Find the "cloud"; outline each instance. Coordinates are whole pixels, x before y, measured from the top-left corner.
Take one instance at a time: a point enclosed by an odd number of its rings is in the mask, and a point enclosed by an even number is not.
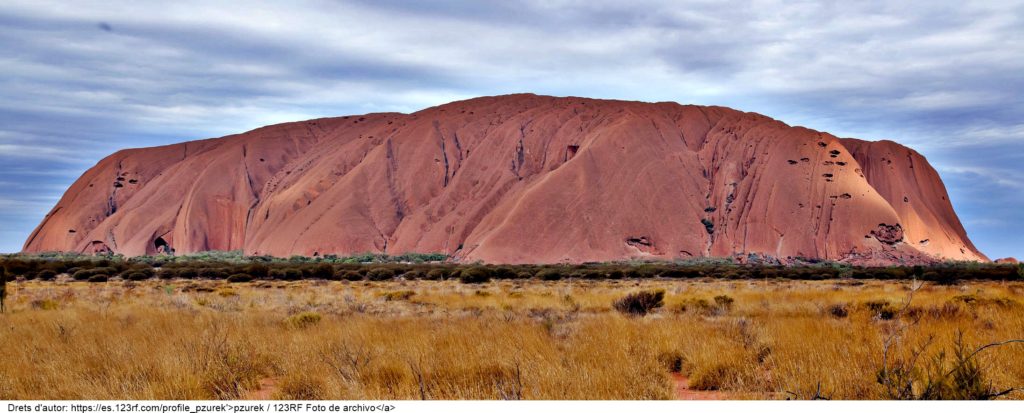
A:
[[[995,168],[980,166],[955,166],[939,165],[938,170],[943,173],[958,174],[966,174],[983,178],[996,185],[1013,190],[1024,190],[1024,171],[1005,168]]]
[[[447,0],[436,2],[302,0],[293,2],[204,2],[7,0],[0,8],[0,145],[0,179],[67,184],[90,165],[116,149],[224,135],[280,122],[364,112],[411,111],[461,98],[518,92],[722,105],[763,113],[789,123],[866,139],[893,139],[926,153],[945,175],[955,176],[950,185],[978,186],[983,179],[1003,189],[1020,189],[1019,161],[991,148],[1024,146],[1024,43],[1024,0],[983,1],[949,5],[937,2],[710,1],[529,0],[498,2]],[[994,159],[964,159],[955,152],[984,154]],[[1019,208],[1024,201],[1007,195],[998,195]],[[24,219],[37,221],[46,210]],[[48,186],[47,196],[60,194]],[[14,190],[3,187],[0,197]]]

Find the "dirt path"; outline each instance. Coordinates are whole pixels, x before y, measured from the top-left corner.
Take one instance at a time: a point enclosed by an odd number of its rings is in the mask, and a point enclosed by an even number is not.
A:
[[[273,377],[266,377],[259,380],[258,384],[258,388],[249,391],[242,395],[241,400],[270,400],[279,387],[277,378]]]
[[[720,391],[693,390],[689,386],[689,379],[685,376],[679,373],[671,373],[674,390],[674,395],[676,400],[724,400],[728,398],[726,394]]]

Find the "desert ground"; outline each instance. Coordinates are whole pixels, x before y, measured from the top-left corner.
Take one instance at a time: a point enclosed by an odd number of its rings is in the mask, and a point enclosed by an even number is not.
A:
[[[1011,281],[975,281],[949,285],[898,280],[621,280],[503,280],[471,285],[453,281],[262,281],[231,283],[220,280],[148,280],[93,283],[56,280],[9,282],[6,312],[0,316],[0,399],[645,399],[760,399],[1023,398],[1022,392],[999,393],[1024,386],[1024,344],[1006,341],[1024,337],[1024,283]],[[645,300],[623,300],[628,294],[649,291]]]

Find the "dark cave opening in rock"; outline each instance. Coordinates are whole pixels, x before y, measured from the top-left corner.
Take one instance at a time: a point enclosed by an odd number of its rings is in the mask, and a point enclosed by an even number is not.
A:
[[[579,149],[579,145],[568,145],[566,151],[566,155],[565,160],[567,161],[573,158],[577,153]]]
[[[161,237],[157,237],[153,242],[156,253],[165,253],[169,255],[173,255],[174,250],[165,239]]]

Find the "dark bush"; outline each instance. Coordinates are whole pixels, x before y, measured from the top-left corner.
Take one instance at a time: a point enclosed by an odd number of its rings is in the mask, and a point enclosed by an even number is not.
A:
[[[395,276],[395,271],[389,268],[376,268],[369,271],[366,276],[367,279],[373,281],[384,281],[393,279]]]
[[[90,277],[89,277],[87,281],[91,283],[104,283],[108,281],[108,275],[98,274]]]
[[[844,318],[848,316],[848,310],[845,305],[841,304],[834,304],[827,307],[827,311],[830,316],[837,318]]]
[[[57,274],[56,271],[50,270],[46,269],[48,270],[43,270],[39,271],[36,275],[40,280],[49,281],[55,279]]]
[[[664,305],[664,301],[665,290],[652,290],[650,291],[642,291],[630,294],[614,302],[613,305],[614,309],[626,315],[643,316]]]
[[[437,268],[429,270],[426,274],[425,279],[430,280],[443,280],[449,278],[451,271],[446,268]]]
[[[423,271],[415,269],[411,269],[402,274],[402,278],[409,280],[413,280],[422,279],[425,274]]]
[[[634,269],[634,273],[633,277],[640,278],[654,278],[659,276],[664,269],[659,265],[654,265],[646,264],[638,267]]]
[[[179,277],[185,279],[194,279],[198,277],[198,271],[193,268],[181,268],[176,270]],[[162,270],[166,272],[166,269]]]
[[[6,260],[4,264],[5,270],[9,277],[14,278],[18,276],[23,275],[28,272],[34,270],[34,265],[27,261],[15,259],[11,260]]]
[[[922,274],[921,278],[928,281],[932,281],[940,285],[953,285],[958,284],[959,280],[955,273],[951,271],[927,271]]]
[[[5,309],[4,306],[4,302],[6,298],[7,292],[6,288],[7,280],[7,276],[6,271],[4,267],[0,266],[0,313],[3,313]]]
[[[102,268],[98,268],[94,269],[85,269],[79,270],[72,275],[73,279],[81,281],[87,280],[96,275],[107,275]]]
[[[243,272],[248,274],[255,278],[259,278],[264,279],[269,277],[270,271],[269,267],[261,263],[255,263],[245,267]]]
[[[253,276],[245,273],[238,273],[232,275],[227,278],[227,281],[231,283],[244,283],[249,282],[253,280]]]
[[[227,273],[223,270],[218,268],[202,268],[197,271],[197,277],[205,279],[223,279],[227,277]]]
[[[302,279],[303,275],[302,271],[296,268],[287,268],[283,270],[281,279],[293,281]]]
[[[110,276],[119,273],[120,271],[119,269],[111,266],[98,266],[92,270],[96,274],[100,274]]]
[[[143,271],[127,271],[129,272],[122,273],[121,277],[127,280],[136,281],[141,281],[146,280],[152,277],[152,273],[147,272]]]
[[[542,270],[538,272],[536,276],[542,280],[549,281],[554,281],[559,280],[563,278],[563,273],[560,269],[548,268]]]
[[[330,264],[322,263],[312,269],[311,274],[312,278],[323,279],[330,279],[334,274],[334,268]]]
[[[495,279],[513,279],[520,278],[518,274],[513,268],[505,267],[497,267],[492,270],[492,277]]]
[[[489,268],[477,266],[479,267],[472,267],[463,269],[460,271],[459,278],[460,282],[469,284],[480,283],[485,283],[491,280],[493,274]]]
[[[864,306],[876,317],[883,320],[890,320],[894,318],[897,313],[897,310],[890,302],[881,300],[865,301]]]

